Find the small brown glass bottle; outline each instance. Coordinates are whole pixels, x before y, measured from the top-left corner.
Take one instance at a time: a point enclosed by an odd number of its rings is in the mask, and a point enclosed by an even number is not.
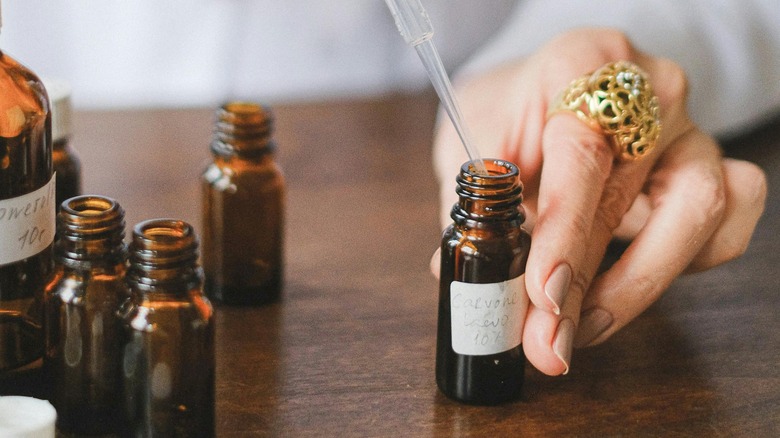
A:
[[[449,397],[466,403],[489,405],[516,399],[520,396],[524,375],[525,358],[521,344],[522,329],[529,301],[524,284],[524,272],[530,245],[530,235],[520,227],[525,220],[518,170],[514,164],[501,160],[484,160],[489,175],[477,174],[468,163],[463,165],[456,179],[459,201],[452,208],[451,216],[454,222],[443,233],[441,253],[440,289],[436,364],[436,379],[440,390]]]
[[[182,221],[169,219],[156,219],[139,223],[134,228],[130,249],[130,265],[127,276],[132,296],[120,312],[124,328],[122,381],[124,393],[122,403],[126,424],[123,428],[125,435],[135,437],[212,437],[215,433],[214,393],[215,389],[214,322],[212,306],[202,292],[203,274],[198,262],[198,242],[192,226]]]
[[[120,358],[121,326],[116,312],[128,296],[125,280],[127,252],[124,242],[124,211],[113,199],[99,196],[80,196],[65,201],[59,210],[54,273],[45,290],[45,313],[44,326],[46,350],[44,358],[44,369],[52,384],[52,403],[57,411],[57,427],[63,432],[94,435],[114,432],[118,419],[118,406],[121,363]]]
[[[43,351],[42,320],[42,292],[52,267],[51,247],[55,234],[55,182],[52,169],[51,121],[47,94],[42,83],[32,72],[0,51],[0,372],[20,367],[41,357]]]
[[[56,176],[56,191],[57,207],[61,206],[63,201],[82,194],[81,181],[81,164],[76,152],[71,146],[70,142],[72,127],[71,116],[72,112],[71,93],[69,85],[65,81],[44,79],[44,83],[51,102],[52,131],[53,147],[53,166]]]
[[[273,117],[268,109],[254,103],[231,102],[216,111],[216,126],[211,148],[215,161],[207,167],[202,176],[203,210],[203,262],[208,296],[219,303],[254,305],[276,301],[280,296],[283,280],[283,239],[285,188],[284,178],[273,157],[276,146],[272,139]]]

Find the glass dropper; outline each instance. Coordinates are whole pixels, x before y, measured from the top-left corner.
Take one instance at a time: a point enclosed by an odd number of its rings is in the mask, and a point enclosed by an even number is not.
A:
[[[436,48],[432,40],[433,28],[431,21],[419,0],[384,0],[392,14],[399,31],[406,42],[415,48],[439,97],[442,104],[455,128],[471,162],[471,166],[477,174],[486,175],[488,174],[481,157],[467,129],[450,81]]]

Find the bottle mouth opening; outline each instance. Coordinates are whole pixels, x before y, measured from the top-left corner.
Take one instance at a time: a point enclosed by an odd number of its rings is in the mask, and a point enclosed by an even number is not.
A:
[[[198,242],[196,235],[192,226],[184,221],[176,219],[152,219],[138,223],[133,230],[133,236],[130,247],[131,259],[139,264],[138,268],[143,270],[147,269],[158,270],[188,265],[196,262],[198,256],[197,252]]]
[[[197,264],[198,254],[198,239],[192,226],[186,222],[176,219],[163,219],[146,220],[137,224],[133,229],[133,236],[130,246],[130,265],[127,275],[128,280],[134,287],[149,290],[165,284],[177,283],[183,280],[190,281],[199,281],[201,271]]]
[[[471,160],[463,164],[459,173],[456,178],[457,185],[455,190],[459,198],[458,202],[453,205],[451,216],[456,223],[463,223],[467,222],[473,227],[478,228],[490,223],[512,221],[518,220],[522,223],[524,216],[521,207],[523,186],[519,178],[519,171],[517,166],[509,161],[498,159],[483,159],[487,175],[477,172]]]
[[[469,161],[463,164],[461,168],[461,173],[470,179],[476,180],[479,179],[490,179],[512,177],[519,174],[518,166],[508,161],[499,159],[483,159],[482,161],[488,172],[488,175],[477,173],[477,172],[474,166],[474,161]]]
[[[62,209],[70,215],[82,217],[89,217],[100,216],[117,208],[117,204],[114,200],[109,198],[89,195],[85,195],[72,198],[65,201],[62,205]]]
[[[135,236],[150,243],[158,243],[162,244],[178,242],[192,236],[194,233],[192,227],[184,221],[173,219],[152,219],[140,223],[135,226],[134,231]]]
[[[124,254],[124,232],[125,228],[124,211],[116,201],[107,197],[96,195],[83,195],[68,199],[62,203],[57,220],[57,239],[55,243],[55,253],[65,263],[76,262],[80,263],[100,260]]]
[[[244,115],[244,116],[249,115],[259,114],[265,112],[262,106],[258,104],[251,102],[237,101],[225,103],[222,108],[226,111],[239,116]]]
[[[270,136],[273,124],[273,113],[269,108],[257,103],[244,101],[232,101],[222,105],[216,112],[216,133],[224,136],[241,138],[246,137],[261,137]]]
[[[522,184],[519,180],[519,170],[516,165],[508,161],[500,159],[484,159],[483,162],[488,174],[477,173],[472,161],[468,161],[462,165],[460,172],[456,179],[459,188],[473,190],[479,190],[489,188],[498,189],[503,187],[506,188],[517,186],[522,190]]]
[[[501,203],[508,199],[517,197],[519,202],[523,187],[519,177],[519,171],[516,165],[508,161],[499,159],[485,159],[483,162],[488,174],[477,173],[471,161],[467,162],[462,165],[460,173],[456,176],[456,192],[461,199],[482,200]]]
[[[58,222],[57,227],[62,239],[103,239],[110,235],[116,236],[121,240],[124,235],[124,211],[116,201],[107,197],[96,195],[82,195],[68,199],[62,203],[58,216]]]

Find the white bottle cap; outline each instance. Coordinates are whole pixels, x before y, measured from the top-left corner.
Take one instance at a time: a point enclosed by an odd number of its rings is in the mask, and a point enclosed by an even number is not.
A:
[[[71,93],[71,86],[65,81],[56,79],[44,78],[42,80],[47,91],[51,106],[50,110],[52,119],[52,140],[56,142],[70,136],[71,132],[71,116],[72,112]]]
[[[0,396],[0,436],[10,438],[55,438],[56,409],[47,401],[30,397],[16,396]]]

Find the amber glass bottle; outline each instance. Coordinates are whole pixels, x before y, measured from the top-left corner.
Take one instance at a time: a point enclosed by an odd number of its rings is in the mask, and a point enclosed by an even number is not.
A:
[[[55,245],[55,271],[45,290],[45,314],[44,325],[46,350],[44,358],[44,369],[52,384],[52,403],[57,411],[57,426],[61,431],[80,434],[105,434],[115,431],[118,419],[118,406],[121,363],[120,358],[121,325],[116,312],[128,296],[125,279],[127,252],[124,242],[124,210],[110,198],[95,196],[80,196],[64,201],[58,214],[58,235]]]
[[[58,80],[43,79],[51,104],[53,151],[53,166],[56,176],[56,196],[58,209],[65,200],[82,194],[81,179],[81,164],[76,152],[71,146],[72,123],[71,118],[72,110],[70,86],[65,82]]]
[[[123,345],[123,411],[126,423],[123,429],[128,437],[211,437],[215,434],[214,401],[215,368],[214,347],[214,322],[212,306],[202,292],[203,274],[198,262],[198,242],[192,226],[184,222],[170,219],[156,219],[139,223],[134,229],[130,247],[130,265],[127,276],[132,296],[120,311],[125,333]]]
[[[42,83],[32,72],[4,53],[0,52],[0,372],[19,367],[40,357],[43,351],[42,322],[42,292],[52,266],[51,248],[55,233],[55,183],[52,172],[51,122],[47,95]]]
[[[443,233],[441,252],[440,290],[436,365],[436,377],[439,388],[448,397],[471,404],[495,404],[515,399],[521,395],[525,361],[521,343],[522,329],[529,301],[524,284],[525,265],[530,247],[530,235],[520,227],[525,218],[521,202],[522,187],[515,164],[500,160],[484,160],[489,175],[478,175],[466,162],[456,179],[459,201],[452,208],[451,216],[454,222]]]
[[[216,125],[211,148],[215,161],[207,167],[202,176],[203,210],[203,262],[205,273],[207,295],[214,300],[230,304],[261,304],[277,300],[280,296],[283,279],[283,240],[285,184],[281,171],[273,159],[275,144],[272,140],[273,119],[269,109],[252,103],[232,102],[221,107],[216,114]]]

